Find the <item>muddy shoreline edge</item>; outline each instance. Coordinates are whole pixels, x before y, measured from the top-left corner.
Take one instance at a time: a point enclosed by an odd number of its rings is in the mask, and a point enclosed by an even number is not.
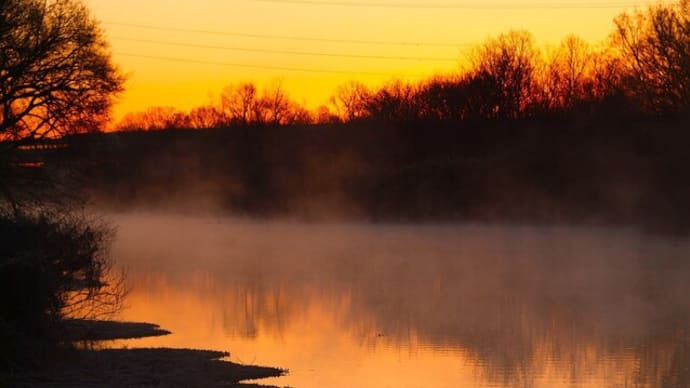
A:
[[[8,379],[9,386],[24,387],[132,387],[261,387],[261,385],[240,383],[244,381],[253,380],[284,375],[288,370],[278,368],[237,364],[222,359],[230,354],[224,351],[176,348],[110,348],[100,345],[101,341],[150,337],[172,334],[155,324],[138,322],[98,321],[86,320],[68,320],[65,325],[65,337],[75,345],[61,349],[40,367],[14,372]]]

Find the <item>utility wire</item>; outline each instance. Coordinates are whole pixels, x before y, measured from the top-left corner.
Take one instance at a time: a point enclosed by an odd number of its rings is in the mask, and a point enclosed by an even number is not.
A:
[[[442,43],[436,42],[412,42],[396,41],[374,40],[336,39],[326,38],[319,38],[300,36],[272,35],[222,31],[214,30],[193,29],[159,26],[145,24],[105,21],[101,24],[152,30],[183,32],[229,36],[279,40],[308,41],[317,42],[374,45],[409,46],[448,47],[456,48],[461,47],[470,46],[470,44],[464,43],[454,43],[446,42]]]
[[[208,45],[188,43],[181,42],[163,41],[144,39],[140,39],[121,37],[112,37],[111,39],[124,41],[157,44],[184,47],[203,48],[224,50],[250,52],[269,53],[309,56],[333,57],[350,58],[374,59],[391,60],[414,61],[458,62],[458,58],[440,57],[420,57],[398,56],[365,55],[355,54],[347,54],[323,52],[307,51],[271,50],[272,49],[250,48],[224,46]]]
[[[307,0],[252,0],[255,2],[319,6],[358,7],[389,8],[432,9],[456,9],[499,10],[521,10],[544,9],[579,9],[622,8],[653,5],[657,3],[652,1],[644,2],[633,2],[629,1],[613,2],[590,2],[584,3],[570,2],[550,3],[546,2],[542,3],[529,3],[521,4],[499,3],[423,3],[401,2],[388,3],[384,2],[357,2],[335,1]]]
[[[159,60],[173,62],[197,64],[215,65],[233,67],[287,71],[295,72],[316,73],[343,74],[358,75],[366,75],[382,77],[418,77],[423,75],[417,74],[397,74],[359,71],[355,71],[332,69],[320,69],[280,66],[248,64],[210,61],[171,57],[156,56],[123,52],[114,52],[115,55],[130,57]]]

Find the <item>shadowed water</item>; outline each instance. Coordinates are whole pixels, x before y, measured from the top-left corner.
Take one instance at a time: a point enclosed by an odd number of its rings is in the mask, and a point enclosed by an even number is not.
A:
[[[289,368],[291,374],[265,383],[298,387],[560,387],[686,387],[690,385],[690,243],[684,238],[647,235],[634,230],[573,227],[306,224],[147,215],[114,216],[118,231],[112,254],[128,271],[130,291],[121,319],[154,322],[174,333],[169,336],[131,341],[126,345],[207,348],[231,351],[231,361]]]

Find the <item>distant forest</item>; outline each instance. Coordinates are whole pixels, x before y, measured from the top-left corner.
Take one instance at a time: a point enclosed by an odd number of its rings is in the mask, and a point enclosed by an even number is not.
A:
[[[66,163],[84,172],[82,184],[98,205],[119,209],[199,210],[247,216],[281,216],[315,220],[337,218],[377,221],[472,221],[616,223],[684,230],[690,223],[690,131],[690,2],[684,0],[677,4],[657,6],[617,17],[609,44],[597,48],[574,36],[567,37],[556,49],[540,50],[528,32],[513,31],[477,46],[468,67],[453,76],[435,77],[417,84],[392,82],[376,90],[354,82],[338,88],[328,105],[313,112],[292,101],[280,87],[260,91],[251,82],[226,88],[217,103],[184,112],[159,107],[127,116],[118,124],[119,132],[71,136],[53,143],[57,146],[27,149],[26,159]]]

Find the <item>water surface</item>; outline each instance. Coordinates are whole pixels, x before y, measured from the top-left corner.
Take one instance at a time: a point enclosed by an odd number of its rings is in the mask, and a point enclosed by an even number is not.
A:
[[[312,224],[148,215],[120,215],[113,218],[119,230],[112,252],[118,263],[127,267],[130,292],[121,319],[154,322],[175,333],[169,336],[128,342],[127,346],[168,346],[228,350],[232,361],[289,368],[288,376],[261,382],[299,388],[328,387],[690,387],[690,242],[686,238],[654,236],[627,229],[570,227]]]

